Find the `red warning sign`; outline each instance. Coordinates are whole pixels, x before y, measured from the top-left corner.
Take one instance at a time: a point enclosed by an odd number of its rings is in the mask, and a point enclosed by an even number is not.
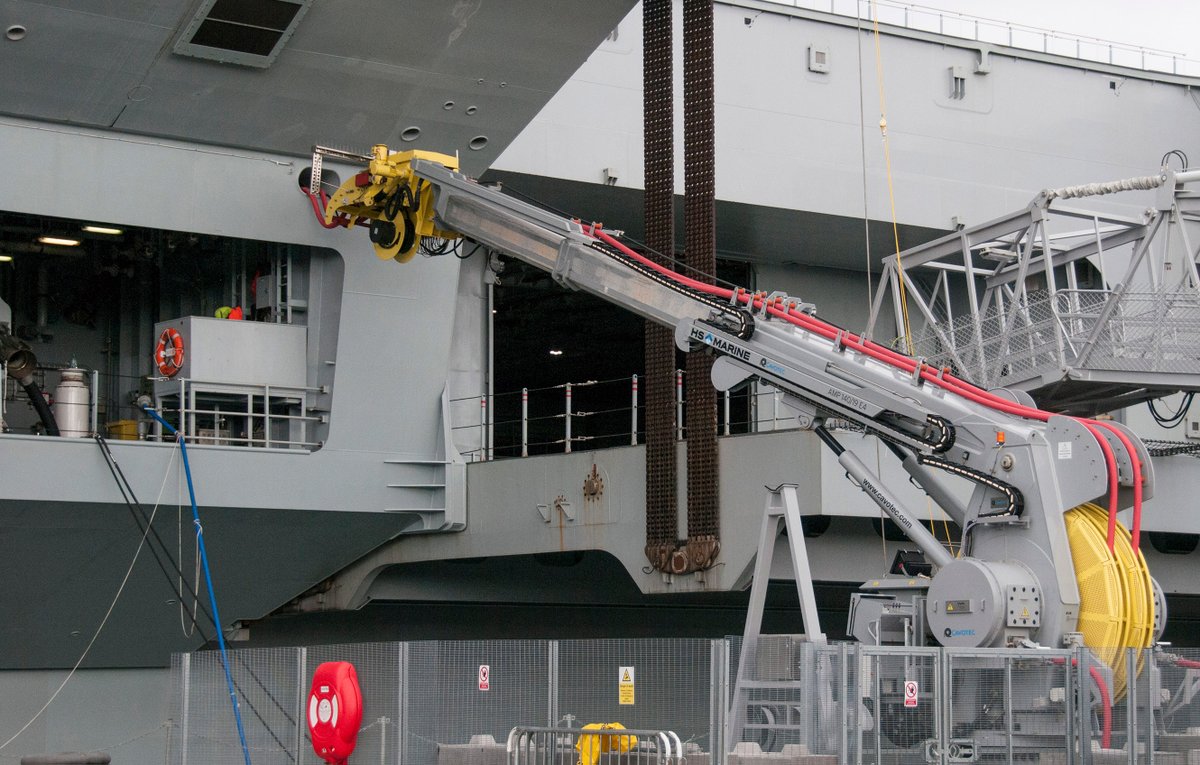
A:
[[[490,690],[490,665],[480,665],[478,672],[478,687],[479,691],[486,691]]]
[[[904,706],[910,708],[915,708],[918,704],[918,683],[915,681],[906,681],[904,685]]]

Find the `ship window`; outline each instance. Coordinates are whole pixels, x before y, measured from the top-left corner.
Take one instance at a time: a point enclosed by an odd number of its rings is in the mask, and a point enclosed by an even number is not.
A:
[[[264,68],[270,66],[294,31],[312,0],[205,0],[182,33],[174,49],[177,54],[230,63]]]

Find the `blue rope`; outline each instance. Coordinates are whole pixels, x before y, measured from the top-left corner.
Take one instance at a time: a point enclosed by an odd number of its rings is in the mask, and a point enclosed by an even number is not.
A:
[[[252,765],[245,734],[238,700],[232,679],[225,641],[217,606],[202,529],[197,506],[184,437],[156,412],[146,407],[141,408],[175,436],[180,446],[198,544],[198,548],[201,559],[223,666],[240,741],[244,756],[245,765]]]

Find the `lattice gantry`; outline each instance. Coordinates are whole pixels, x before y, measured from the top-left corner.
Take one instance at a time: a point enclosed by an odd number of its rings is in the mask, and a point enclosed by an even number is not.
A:
[[[938,366],[948,367],[984,387],[1027,391],[1042,408],[1066,413],[1094,414],[1183,390],[1200,390],[1200,178],[1200,170],[1176,172],[1164,168],[1158,175],[1042,191],[1024,210],[954,233],[886,259],[866,333],[872,335],[887,296],[891,296],[902,347]],[[1134,217],[1064,206],[1060,201],[1155,189],[1155,206]]]

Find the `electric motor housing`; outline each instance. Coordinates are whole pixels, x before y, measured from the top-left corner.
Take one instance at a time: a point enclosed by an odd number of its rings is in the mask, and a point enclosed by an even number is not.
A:
[[[926,616],[929,629],[936,640],[944,646],[973,648],[1003,646],[1015,638],[1032,639],[1041,624],[1042,599],[1038,580],[1024,565],[1014,562],[987,562],[972,558],[961,558],[940,569],[929,588],[926,604]]]

